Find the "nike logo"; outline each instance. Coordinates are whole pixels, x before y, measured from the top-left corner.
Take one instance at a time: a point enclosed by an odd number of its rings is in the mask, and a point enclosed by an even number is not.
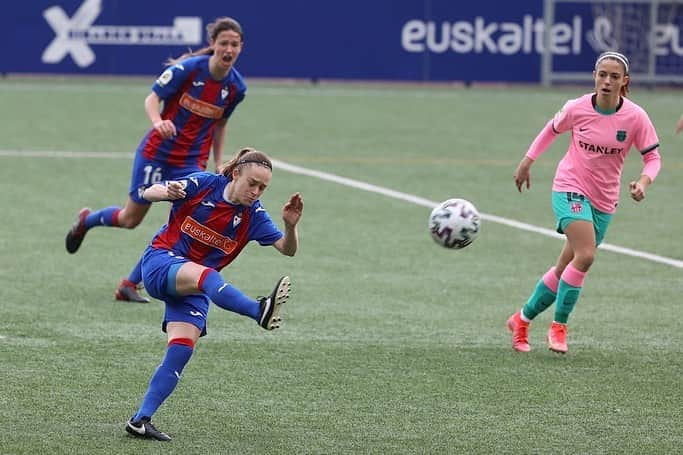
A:
[[[215,204],[213,202],[209,201],[201,201],[201,205],[209,207],[215,208]]]
[[[581,127],[583,128],[579,128],[579,132],[583,132],[589,129],[585,127]]]
[[[201,317],[204,315],[201,312],[197,311],[190,311],[190,315],[197,317]]]
[[[193,81],[193,86],[197,87],[205,85],[205,82],[201,81]]]
[[[141,435],[145,435],[146,434],[146,430],[144,424],[140,424],[142,425],[139,427],[137,427],[128,422],[128,427],[130,428],[137,433]]]

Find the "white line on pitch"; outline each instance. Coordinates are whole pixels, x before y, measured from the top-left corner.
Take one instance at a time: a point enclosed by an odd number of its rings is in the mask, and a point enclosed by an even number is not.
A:
[[[277,160],[273,160],[273,164],[278,168],[293,173],[311,177],[378,194],[430,208],[435,207],[438,202],[360,181],[328,173],[290,164]],[[133,154],[126,153],[37,151],[0,150],[0,156],[72,158],[95,158],[132,159]],[[683,261],[654,254],[615,245],[604,243],[598,247],[601,249],[679,268],[683,268]],[[511,219],[484,213],[480,213],[482,219],[499,224],[551,237],[561,239],[565,237],[552,230],[536,226]]]

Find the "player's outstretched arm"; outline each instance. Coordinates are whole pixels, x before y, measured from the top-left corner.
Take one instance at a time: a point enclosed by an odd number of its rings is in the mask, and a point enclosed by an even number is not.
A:
[[[290,197],[290,199],[284,206],[282,210],[282,215],[285,226],[284,236],[272,245],[283,254],[289,256],[294,256],[298,248],[298,240],[297,225],[303,213],[303,199],[300,193],[296,193]]]
[[[185,186],[181,182],[173,181],[169,181],[165,184],[154,184],[145,190],[142,196],[144,199],[150,202],[171,201],[183,198],[187,195],[184,190]]]

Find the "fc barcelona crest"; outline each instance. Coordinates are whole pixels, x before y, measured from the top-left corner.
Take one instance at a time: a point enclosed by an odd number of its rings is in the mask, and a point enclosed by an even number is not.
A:
[[[617,130],[616,137],[616,139],[620,142],[624,142],[626,139],[626,131],[624,130]]]

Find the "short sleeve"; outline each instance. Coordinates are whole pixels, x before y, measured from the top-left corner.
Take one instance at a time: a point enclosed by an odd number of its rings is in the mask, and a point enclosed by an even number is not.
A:
[[[571,129],[573,125],[573,108],[575,104],[575,100],[571,100],[566,102],[562,108],[557,112],[553,118],[552,125],[554,132],[558,133],[563,133]]]
[[[639,124],[638,134],[635,139],[634,144],[640,153],[643,154],[656,149],[659,147],[659,140],[655,128],[646,112],[641,110],[639,118]]]
[[[273,221],[265,209],[258,202],[252,210],[252,219],[250,226],[249,239],[257,241],[261,246],[269,246],[271,245],[284,236],[284,235]]]
[[[182,61],[166,69],[157,79],[151,88],[160,98],[164,100],[169,98],[179,90],[187,79],[191,71]]]
[[[182,203],[182,201],[190,199],[196,194],[205,189],[212,184],[215,179],[216,175],[205,172],[194,172],[177,181],[182,184],[186,193],[186,197],[183,199],[179,199],[178,202]]]

